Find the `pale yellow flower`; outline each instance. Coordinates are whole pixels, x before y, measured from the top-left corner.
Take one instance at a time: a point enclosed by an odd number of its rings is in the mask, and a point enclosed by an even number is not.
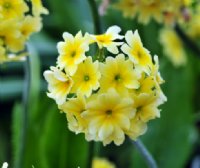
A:
[[[117,145],[118,145],[122,144],[125,138],[125,134],[124,131],[129,129],[130,127],[130,119],[134,117],[135,113],[135,112],[133,108],[133,102],[131,98],[124,97],[118,94],[114,89],[110,89],[105,93],[99,94],[94,98],[96,99],[90,99],[90,100],[86,106],[86,112],[83,113],[83,117],[87,119],[88,123],[88,128],[89,134],[93,135],[96,137],[92,140],[102,141],[105,146],[113,141]]]
[[[69,93],[73,84],[73,83],[72,79],[59,69],[55,67],[51,67],[51,70],[48,70],[44,72],[44,76],[48,83],[48,87],[49,93],[47,93],[48,97],[49,97],[55,100],[57,104],[61,105],[62,104],[66,101],[67,94]]]
[[[123,14],[124,17],[127,18],[134,18],[136,15],[138,11],[138,9],[137,2],[136,2],[133,0],[120,0],[120,1],[114,4],[114,7],[117,9],[121,10]]]
[[[115,168],[115,165],[106,159],[102,158],[94,158],[92,162],[92,168]]]
[[[25,0],[0,0],[0,12],[4,20],[5,19],[10,19],[22,17],[24,16],[24,13],[28,11],[28,7],[24,1]]]
[[[83,132],[84,132],[87,127],[87,123],[86,121],[81,115],[86,109],[86,101],[84,97],[80,95],[78,95],[77,98],[70,98],[68,101],[58,107],[62,110],[62,111],[66,113],[67,121],[68,121],[68,125],[69,129],[77,134]]]
[[[140,75],[136,73],[133,68],[133,63],[129,60],[125,60],[125,56],[123,54],[119,54],[116,58],[111,57],[107,57],[106,60],[105,64],[101,64],[101,71],[102,77],[100,81],[102,91],[106,91],[110,88],[115,88],[118,92],[122,93],[126,93],[127,91],[127,89],[137,89],[139,86],[139,81],[138,83],[139,76]]]
[[[107,48],[108,51],[114,54],[117,54],[119,52],[117,46],[121,45],[123,43],[121,42],[115,42],[114,40],[122,39],[124,37],[120,35],[119,34],[120,30],[121,32],[121,28],[115,25],[116,26],[112,26],[108,28],[105,34],[97,35],[95,35],[93,36],[95,41],[96,41],[100,49],[104,48],[103,47]]]
[[[32,11],[34,16],[40,16],[42,14],[48,14],[49,13],[47,9],[44,7],[43,8],[42,1],[40,0],[31,0],[32,4]]]
[[[135,140],[140,136],[144,134],[147,130],[147,123],[141,120],[137,117],[133,117],[135,118],[131,119],[131,125],[129,130],[127,132],[126,130],[126,134],[132,139]]]
[[[162,21],[163,17],[163,4],[161,0],[151,0],[153,1],[143,2],[139,3],[138,8],[139,13],[138,17],[138,21],[145,24],[149,23],[150,19],[153,18],[158,22],[160,23]]]
[[[132,97],[134,101],[134,102],[133,106],[135,110],[136,108],[136,114],[135,116],[136,120],[141,120],[143,122],[149,122],[147,121],[157,118],[161,117],[160,116],[160,109],[159,111],[158,107],[161,103],[159,97],[152,94],[140,93],[142,94],[136,95],[133,94]]]
[[[99,65],[98,61],[92,62],[92,57],[87,57],[83,62],[78,65],[78,68],[76,72],[73,76],[72,78],[74,82],[74,84],[72,88],[72,92],[75,93],[86,95],[88,97],[91,95],[93,90],[97,90],[98,89],[100,85],[99,84],[99,80],[101,76],[100,72],[99,71]]]
[[[152,62],[150,52],[145,48],[144,48],[141,40],[137,30],[134,33],[134,35],[132,31],[127,31],[127,33],[125,35],[126,42],[129,44],[123,44],[121,48],[124,53],[128,55],[131,61],[136,65],[137,65],[142,68],[145,72],[149,73],[149,66],[150,66]]]
[[[86,59],[85,52],[87,52],[89,49],[89,42],[85,39],[87,38],[83,37],[81,32],[79,31],[74,38],[72,35],[72,34],[66,32],[63,34],[64,42],[59,42],[57,46],[59,54],[59,56],[57,62],[58,66],[65,69],[65,71],[71,75],[72,75],[76,72],[78,65],[79,64],[84,60]]]
[[[176,67],[178,67],[186,64],[187,58],[184,49],[184,47],[181,40],[176,33],[172,29],[168,28],[165,28],[160,31],[160,41],[163,46],[163,49],[165,54],[173,64]]]
[[[41,18],[40,17],[36,17],[28,16],[21,22],[20,27],[20,31],[22,35],[23,37],[24,35],[24,38],[28,39],[32,33],[40,31],[40,30],[42,26],[41,22]]]

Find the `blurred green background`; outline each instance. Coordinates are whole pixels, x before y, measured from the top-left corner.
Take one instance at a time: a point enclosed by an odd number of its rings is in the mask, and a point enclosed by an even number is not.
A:
[[[89,6],[87,0],[45,0],[43,5],[49,9],[50,14],[44,17],[44,24],[43,29],[40,33],[33,35],[29,42],[28,47],[30,52],[31,68],[31,83],[28,112],[28,129],[25,144],[25,153],[22,160],[23,168],[28,168],[33,165],[36,168],[78,168],[76,167],[86,168],[89,148],[89,143],[85,140],[83,135],[76,135],[68,130],[66,119],[64,114],[60,114],[54,101],[46,97],[47,85],[43,77],[43,71],[49,68],[50,65],[55,65],[56,58],[58,54],[56,48],[56,43],[62,40],[62,34],[65,30],[75,35],[78,31],[93,33],[93,23]],[[162,48],[158,41],[158,33],[161,26],[153,21],[146,26],[139,24],[134,20],[124,19],[119,11],[109,9],[106,15],[101,17],[101,21],[103,30],[112,25],[117,25],[121,27],[123,32],[138,29],[145,47],[151,51],[152,55],[157,54],[160,60],[160,70],[162,75],[166,82],[162,87],[168,99],[167,103],[161,106],[161,118],[151,121],[147,132],[141,139],[155,158],[160,168],[190,168],[195,158],[200,155],[200,77],[200,62],[198,57],[192,54],[190,50],[187,50],[188,61],[186,66],[179,68],[174,68],[165,56],[164,57]],[[20,158],[19,155],[21,141],[20,134],[23,116],[22,115],[23,108],[22,99],[22,94],[24,86],[24,63],[7,63],[0,65],[0,165],[5,161],[9,162],[11,167],[16,168]],[[98,156],[107,157],[117,165],[117,168],[146,168],[147,166],[138,153],[128,140],[124,144],[118,147],[111,144],[105,147],[98,143]]]

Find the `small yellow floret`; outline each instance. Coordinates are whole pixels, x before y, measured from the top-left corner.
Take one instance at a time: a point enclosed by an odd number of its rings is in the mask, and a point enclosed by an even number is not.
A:
[[[105,34],[97,35],[93,36],[95,41],[96,41],[100,49],[104,47],[107,48],[108,51],[114,54],[117,54],[119,52],[117,46],[121,45],[123,43],[119,42],[115,42],[114,40],[121,39],[124,37],[120,35],[119,34],[120,30],[121,32],[121,28],[117,26],[112,26],[109,28],[108,29]]]
[[[82,36],[82,33],[80,32],[77,33],[75,37],[74,37],[69,33],[66,32],[63,34],[64,42],[59,42],[57,46],[59,54],[58,61],[57,59],[58,66],[65,69],[65,71],[71,75],[72,75],[76,72],[78,65],[79,64],[84,60],[86,59],[85,52],[89,50],[89,42],[87,42],[86,38]]]
[[[113,141],[117,145],[118,145],[122,144],[125,138],[125,134],[124,131],[129,129],[130,127],[130,119],[134,117],[135,113],[134,109],[133,108],[133,102],[131,98],[127,98],[120,95],[113,89],[110,89],[109,91],[105,93],[99,94],[93,99],[91,98],[86,107],[86,112],[83,113],[83,115],[88,121],[88,128],[89,134],[93,135],[95,136],[93,140],[102,141],[105,146]]]
[[[97,90],[98,89],[100,85],[99,84],[99,80],[101,76],[100,72],[99,71],[99,65],[98,61],[92,62],[92,57],[87,57],[86,60],[78,65],[78,68],[76,72],[72,78],[74,82],[74,84],[72,88],[72,92],[79,94],[85,95],[88,97],[91,95],[93,90]]]
[[[137,30],[134,33],[134,35],[132,31],[127,31],[127,33],[125,35],[126,42],[129,44],[123,44],[121,48],[123,52],[127,54],[132,62],[137,65],[141,67],[145,72],[149,73],[149,66],[150,66],[152,62],[150,53],[149,52],[146,48],[144,48],[141,40]]]
[[[84,132],[87,127],[87,123],[86,121],[81,115],[86,109],[86,101],[84,97],[80,95],[79,94],[77,98],[72,98],[70,99],[66,102],[60,106],[59,105],[59,109],[60,109],[66,113],[66,116],[68,121],[68,125],[69,129],[77,134],[83,132]]]
[[[64,103],[66,100],[67,95],[70,91],[73,83],[72,79],[59,69],[55,67],[51,67],[51,70],[48,70],[44,72],[44,76],[48,83],[48,87],[49,93],[46,94],[51,98],[55,99],[56,103],[60,105]]]
[[[136,73],[133,68],[133,63],[129,60],[125,60],[125,56],[122,54],[119,55],[115,57],[117,58],[109,57],[106,58],[106,62],[105,64],[101,64],[101,71],[102,77],[100,81],[102,91],[106,91],[110,88],[114,88],[115,89],[120,93],[122,93],[122,94],[127,92],[127,89],[137,89],[139,86],[138,77],[139,79],[139,74]]]

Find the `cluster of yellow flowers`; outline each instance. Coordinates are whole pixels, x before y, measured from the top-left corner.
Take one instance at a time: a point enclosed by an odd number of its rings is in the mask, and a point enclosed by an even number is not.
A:
[[[0,63],[6,62],[8,61],[19,60],[23,59],[24,55],[25,54],[21,53],[23,51],[25,47],[25,43],[28,39],[32,33],[37,32],[41,29],[42,25],[41,20],[41,14],[48,14],[48,11],[42,5],[42,4],[41,0],[32,0],[28,1],[22,0],[0,0],[0,23],[1,21],[0,28]]]
[[[165,54],[173,64],[175,67],[179,67],[184,65],[187,63],[187,59],[186,52],[184,48],[184,45],[181,38],[178,35],[173,28],[173,27],[166,26],[160,30],[160,41],[163,46],[164,52]],[[200,37],[200,3],[197,3],[196,5],[190,13],[190,17],[188,21],[186,22],[179,22],[180,27],[181,27],[188,36],[190,38],[194,41]]]
[[[170,24],[178,19],[180,19],[183,17],[187,17],[186,14],[187,7],[191,6],[192,0],[172,0],[174,1],[168,0],[164,0],[166,1],[160,0],[119,0],[119,2],[115,3],[114,6],[117,9],[121,10],[123,13],[123,17],[133,18],[137,16],[138,16],[138,21],[144,24],[147,24],[150,20],[151,18],[155,19],[158,23],[164,22],[168,24]]]
[[[186,64],[187,60],[186,54],[181,40],[173,29],[174,25],[178,23],[185,31],[190,37],[194,39],[200,37],[200,2],[196,0],[173,0],[175,1],[168,0],[162,1],[164,0],[120,0],[112,6],[117,9],[123,12],[124,17],[133,18],[137,17],[139,22],[145,24],[149,23],[152,18],[159,23],[164,23],[164,28],[160,32],[160,41],[163,46],[165,54],[173,64],[176,67],[178,67]]]
[[[119,34],[121,30],[119,26],[111,26],[104,34],[98,35],[87,34],[83,35],[80,31],[74,36],[66,31],[63,35],[64,41],[58,43],[57,47],[59,54],[56,67],[52,67],[48,70],[44,72],[44,76],[48,83],[48,96],[56,101],[60,110],[66,113],[69,129],[77,134],[84,133],[87,140],[102,141],[104,145],[114,142],[117,146],[123,143],[126,135],[135,140],[138,136],[142,135],[146,131],[148,121],[160,116],[160,110],[157,108],[167,100],[159,85],[164,82],[160,75],[159,70],[158,57],[155,55],[153,61],[149,51],[143,45],[137,30],[134,33],[130,30],[126,32],[125,37]],[[89,56],[90,50],[92,44],[98,48],[96,54]]]

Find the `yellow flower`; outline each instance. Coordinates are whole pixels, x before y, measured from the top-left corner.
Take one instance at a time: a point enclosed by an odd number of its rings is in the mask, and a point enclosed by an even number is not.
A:
[[[132,31],[127,31],[127,33],[125,35],[126,43],[127,41],[128,45],[127,44],[123,44],[121,48],[123,52],[127,54],[132,62],[136,65],[137,65],[142,68],[145,72],[149,73],[149,66],[151,65],[152,59],[151,61],[151,56],[149,52],[146,48],[144,48],[137,30],[134,33],[134,35]]]
[[[25,12],[29,11],[28,10],[28,7],[24,1],[22,0],[1,0],[0,3],[0,12],[3,18],[3,19],[7,19],[23,17]]]
[[[59,54],[59,56],[57,62],[58,66],[65,69],[65,71],[71,75],[72,75],[76,72],[78,65],[79,64],[84,60],[86,59],[85,52],[89,50],[89,42],[87,42],[86,38],[81,35],[83,34],[79,31],[74,38],[70,33],[65,32],[63,35],[64,41],[65,42],[59,42],[57,46]]]
[[[120,35],[119,34],[120,30],[121,32],[121,28],[117,26],[112,26],[109,28],[108,29],[105,34],[97,35],[93,36],[99,47],[101,50],[103,47],[107,48],[108,51],[114,54],[117,54],[119,52],[117,46],[121,45],[123,43],[121,42],[116,42],[113,40],[121,39],[124,37]]]
[[[165,28],[161,30],[160,35],[160,41],[163,46],[164,52],[166,55],[168,57],[175,67],[178,67],[186,64],[186,58],[187,60],[185,53],[183,45],[180,39],[177,35],[173,30],[168,28]]]
[[[68,121],[68,125],[69,129],[77,134],[85,131],[86,127],[87,127],[87,123],[85,119],[81,116],[81,112],[82,114],[86,109],[86,101],[84,97],[79,95],[78,94],[77,98],[72,98],[68,100],[68,101],[63,104],[59,106],[59,110],[60,109],[66,113],[66,116]]]
[[[133,0],[120,0],[118,3],[114,4],[114,7],[117,9],[121,10],[123,12],[123,16],[126,18],[134,18],[138,10],[137,3]]]
[[[161,103],[161,101],[158,96],[154,96],[153,94],[140,93],[142,94],[136,95],[133,94],[132,97],[134,101],[133,108],[136,109],[136,114],[135,116],[136,120],[141,120],[143,122],[149,122],[147,121],[157,118],[155,117],[160,117],[160,109],[159,111],[158,107]]]
[[[30,35],[34,32],[36,32],[40,31],[40,30],[42,26],[41,22],[41,18],[40,17],[36,17],[28,16],[21,22],[20,27],[20,31],[22,35],[25,39],[28,39]]]
[[[100,81],[102,91],[106,91],[110,88],[115,88],[118,92],[122,93],[126,93],[127,91],[127,89],[136,89],[139,87],[139,83],[138,81],[139,75],[134,71],[133,67],[133,63],[129,60],[125,60],[125,56],[123,54],[119,54],[116,58],[111,57],[107,57],[106,59],[106,63],[105,64],[101,64],[101,71],[102,77]]]
[[[147,130],[147,123],[142,121],[136,117],[135,116],[132,120],[131,118],[131,125],[129,130],[127,131],[126,132],[126,133],[131,139],[136,140],[139,136],[144,134]]]
[[[160,23],[162,21],[163,17],[162,18],[163,14],[163,4],[161,0],[153,0],[151,1],[145,2],[141,2],[138,7],[139,14],[138,17],[138,21],[145,24],[149,23],[150,19],[153,18],[158,22]]]
[[[70,91],[73,83],[72,79],[59,69],[55,67],[51,67],[50,70],[48,70],[44,72],[44,76],[48,83],[48,87],[49,93],[46,94],[51,98],[55,99],[56,103],[60,105],[64,103],[66,100],[67,95]]]
[[[78,65],[78,68],[76,72],[72,78],[74,82],[74,84],[72,88],[72,92],[75,93],[86,95],[88,97],[91,95],[93,90],[97,90],[98,89],[100,85],[99,84],[99,80],[101,76],[100,72],[99,71],[99,65],[98,61],[92,62],[92,57],[87,57],[86,60]]]
[[[107,160],[103,158],[94,158],[92,162],[92,168],[115,168],[115,165]]]
[[[32,11],[34,16],[40,16],[42,14],[48,14],[49,13],[47,9],[43,7],[42,2],[41,0],[31,0],[32,4]]]
[[[87,119],[89,125],[88,126],[88,130],[89,134],[94,135],[96,135],[95,136],[93,140],[102,141],[105,146],[113,141],[117,145],[118,145],[122,144],[125,138],[125,136],[124,131],[129,129],[130,127],[130,119],[134,117],[135,113],[135,112],[133,108],[133,102],[131,98],[122,97],[122,95],[119,95],[114,89],[109,89],[106,93],[98,94],[93,100],[92,97],[86,106],[87,111],[83,113],[83,117]]]

